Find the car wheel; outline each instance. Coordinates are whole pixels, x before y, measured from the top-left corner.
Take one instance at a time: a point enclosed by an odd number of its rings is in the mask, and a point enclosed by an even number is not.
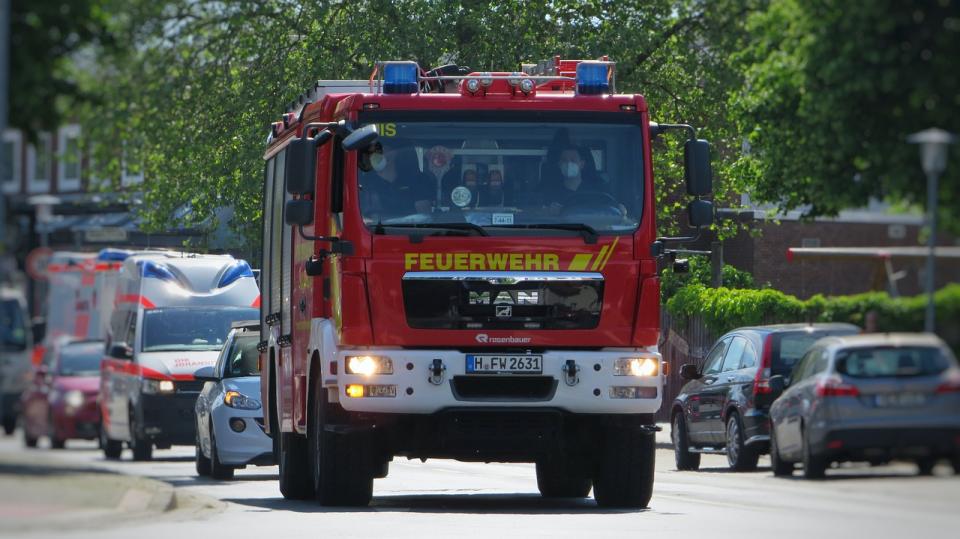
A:
[[[148,461],[152,459],[153,446],[151,441],[140,434],[139,428],[135,421],[135,411],[131,409],[129,413],[130,423],[130,447],[132,451],[134,461]]]
[[[960,457],[954,458],[951,462],[954,472],[955,475],[960,475]]]
[[[594,496],[599,506],[615,508],[647,508],[652,495],[655,465],[655,437],[653,433],[634,428],[618,426],[605,427],[601,449],[596,458],[593,480],[594,484]]]
[[[235,470],[232,466],[225,465],[220,461],[213,426],[211,423],[210,430],[210,476],[215,479],[222,480],[228,480],[233,479]]]
[[[825,477],[825,473],[828,463],[825,457],[821,455],[814,454],[811,445],[809,437],[805,429],[802,433],[803,439],[803,465],[804,469],[803,474],[806,479],[821,479]]]
[[[727,421],[726,434],[726,453],[729,467],[735,471],[751,471],[756,469],[760,453],[753,448],[745,445],[744,434],[741,420],[738,413],[731,413]]]
[[[774,428],[771,425],[770,442],[770,451],[771,467],[775,476],[782,477],[792,476],[794,471],[795,466],[793,462],[784,461],[781,457]]]
[[[8,436],[12,435],[15,431],[17,423],[17,416],[5,416],[2,421],[4,433]]]
[[[536,464],[536,474],[538,489],[542,496],[548,498],[583,498],[588,496],[592,486],[592,481],[588,470],[583,469],[583,462],[574,458],[565,456],[555,456],[554,458],[538,460]]]
[[[685,417],[682,412],[678,412],[673,418],[671,432],[671,437],[674,448],[676,468],[681,471],[695,471],[699,469],[702,454],[690,452],[689,434],[686,427]]]
[[[30,435],[28,428],[24,425],[23,432],[23,436],[24,446],[28,448],[36,448],[38,443],[38,438]]]
[[[117,440],[110,439],[101,421],[100,430],[100,445],[104,453],[105,458],[109,460],[116,460],[120,458],[122,453],[122,443]]]
[[[56,450],[60,450],[65,448],[66,440],[55,436],[51,437],[51,448]]]
[[[918,474],[922,476],[929,476],[933,475],[933,471],[936,466],[938,459],[931,457],[927,457],[925,458],[921,458],[916,460],[916,464],[918,468]]]
[[[374,471],[370,435],[365,432],[346,434],[337,434],[326,430],[328,405],[327,388],[316,388],[311,403],[309,434],[309,448],[313,486],[317,501],[323,506],[367,506],[372,498]]]
[[[205,477],[211,475],[211,460],[203,454],[201,443],[199,437],[199,430],[198,432],[195,444],[195,467],[198,476]]]

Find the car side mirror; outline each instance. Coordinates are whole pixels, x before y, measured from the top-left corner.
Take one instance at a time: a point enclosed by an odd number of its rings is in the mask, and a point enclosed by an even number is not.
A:
[[[713,202],[706,200],[693,200],[688,205],[688,220],[691,227],[698,227],[710,225],[713,221]]]
[[[121,342],[116,342],[111,345],[108,354],[111,357],[116,359],[129,360],[133,359],[133,349],[127,343]]]
[[[343,150],[348,151],[365,149],[378,140],[379,136],[378,128],[376,124],[370,124],[354,131],[344,138],[341,144]]]
[[[704,196],[712,192],[712,169],[710,161],[710,146],[707,140],[698,139],[686,141],[684,149],[685,175],[687,194],[693,196]]]
[[[216,382],[220,380],[216,374],[215,370],[213,366],[207,366],[199,369],[195,371],[194,376],[197,381],[206,382]]]
[[[311,224],[314,219],[314,206],[313,201],[302,199],[288,200],[285,206],[284,217],[286,224],[304,226]]]
[[[695,380],[701,378],[702,376],[699,372],[699,367],[695,364],[685,364],[681,366],[680,373],[681,378],[688,380]]]

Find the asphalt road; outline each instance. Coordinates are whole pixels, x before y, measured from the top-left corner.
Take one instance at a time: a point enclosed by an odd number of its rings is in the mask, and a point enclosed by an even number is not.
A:
[[[598,509],[592,500],[544,500],[538,496],[532,464],[476,464],[442,460],[392,462],[389,477],[376,482],[372,507],[361,509],[324,508],[308,502],[288,502],[279,495],[275,466],[238,470],[235,481],[221,482],[196,478],[190,446],[155,452],[154,462],[132,463],[127,450],[121,462],[106,462],[93,443],[72,442],[65,451],[38,450],[71,465],[91,466],[156,479],[173,485],[179,497],[222,500],[186,515],[173,513],[137,522],[103,523],[104,529],[69,532],[36,530],[24,536],[121,538],[252,537],[271,539],[302,537],[399,537],[439,539],[449,537],[726,537],[836,537],[919,538],[956,537],[960,526],[960,480],[947,466],[939,466],[934,477],[918,477],[910,463],[878,467],[852,466],[831,470],[826,481],[774,478],[764,458],[757,473],[728,473],[723,456],[705,456],[701,472],[676,472],[666,436],[660,436],[654,496],[648,511],[617,511]],[[0,452],[20,452],[19,439],[0,438]]]

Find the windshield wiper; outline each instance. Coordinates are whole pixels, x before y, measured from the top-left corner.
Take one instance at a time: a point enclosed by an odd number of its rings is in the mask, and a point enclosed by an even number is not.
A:
[[[491,227],[522,229],[550,229],[575,231],[580,232],[583,239],[586,244],[596,244],[598,236],[597,231],[589,225],[584,223],[523,223],[519,224],[487,225]]]
[[[382,224],[382,228],[403,228],[426,229],[443,229],[457,231],[463,231],[474,232],[478,235],[483,236],[488,236],[489,234],[483,227],[469,222],[454,222],[450,223],[410,223]],[[380,224],[377,228],[378,234],[380,229]]]

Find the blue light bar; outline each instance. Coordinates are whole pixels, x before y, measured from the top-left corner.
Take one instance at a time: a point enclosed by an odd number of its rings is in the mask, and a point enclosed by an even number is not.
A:
[[[598,95],[610,92],[609,75],[609,65],[607,62],[593,61],[582,61],[576,65],[576,79],[577,93],[581,95]]]
[[[121,262],[127,259],[132,254],[130,251],[108,248],[104,248],[98,253],[97,260],[101,262]]]
[[[386,94],[404,94],[417,93],[419,90],[419,83],[418,79],[419,71],[419,66],[415,62],[405,61],[400,61],[396,62],[384,62],[383,73],[384,78],[383,91]]]
[[[141,276],[145,278],[157,278],[162,280],[175,281],[176,279],[175,275],[164,265],[148,260],[138,261],[137,264],[141,271]]]
[[[254,277],[253,271],[247,262],[243,260],[238,260],[235,264],[225,271],[218,284],[218,288],[224,287],[243,277]]]

